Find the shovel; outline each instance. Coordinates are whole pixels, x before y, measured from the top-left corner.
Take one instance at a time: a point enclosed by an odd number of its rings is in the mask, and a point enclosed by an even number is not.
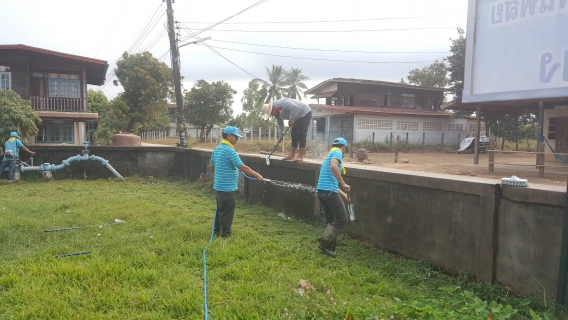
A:
[[[356,220],[354,204],[351,203],[350,193],[347,193],[349,203],[347,207],[348,209],[350,221],[354,221]]]
[[[270,166],[270,156],[274,153],[278,146],[280,142],[279,140],[278,142],[275,146],[271,153],[266,157],[266,165],[269,166]],[[285,131],[283,136],[285,136],[288,131],[290,127],[288,127]]]

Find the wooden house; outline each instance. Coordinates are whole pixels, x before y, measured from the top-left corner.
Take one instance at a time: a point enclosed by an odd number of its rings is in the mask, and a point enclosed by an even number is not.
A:
[[[53,51],[25,45],[17,44],[15,45],[0,45],[0,89],[8,89],[13,90],[26,100],[30,100],[32,109],[37,112],[42,121],[38,126],[39,132],[37,136],[27,137],[30,145],[81,145],[86,137],[87,126],[97,121],[98,113],[89,113],[87,103],[87,84],[99,86],[104,84],[108,67],[107,61]]]

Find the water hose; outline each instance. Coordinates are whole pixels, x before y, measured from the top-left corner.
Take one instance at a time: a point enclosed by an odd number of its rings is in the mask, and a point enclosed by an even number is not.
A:
[[[207,270],[206,251],[208,247],[211,243],[214,237],[214,230],[217,218],[218,213],[218,209],[216,207],[215,214],[212,228],[209,242],[203,251],[203,260],[204,272],[203,276],[204,282],[204,320],[208,320],[208,314],[207,293],[208,289],[207,288]],[[258,179],[250,177],[245,174],[245,173],[241,171],[244,177],[245,177],[250,180],[255,181]]]

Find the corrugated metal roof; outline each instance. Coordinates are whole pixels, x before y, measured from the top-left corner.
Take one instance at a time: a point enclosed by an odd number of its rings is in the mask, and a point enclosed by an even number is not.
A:
[[[400,87],[409,88],[417,90],[428,90],[442,92],[448,90],[444,88],[436,88],[419,86],[403,83],[390,82],[386,81],[374,80],[361,79],[345,78],[334,78],[325,81],[306,91],[305,94],[313,94],[326,85],[330,83],[355,83],[375,85],[381,85],[395,87]]]
[[[371,107],[355,106],[334,106],[326,105],[310,104],[311,109],[318,108],[325,110],[349,113],[354,114],[364,114],[375,115],[394,116],[398,115],[417,116],[440,117],[451,117],[454,115],[451,113],[441,111],[423,110],[414,109],[396,108]]]

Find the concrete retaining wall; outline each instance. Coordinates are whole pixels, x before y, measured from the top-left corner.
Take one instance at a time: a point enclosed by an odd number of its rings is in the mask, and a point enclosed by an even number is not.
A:
[[[501,187],[496,180],[422,173],[347,165],[346,181],[353,189],[351,196],[357,212],[357,220],[349,224],[345,230],[352,237],[369,242],[387,251],[426,261],[435,266],[451,272],[466,272],[485,282],[495,282],[509,287],[519,294],[542,296],[543,287],[549,297],[555,297],[560,254],[565,194],[564,188],[546,187],[533,187],[527,188]],[[295,184],[291,187],[257,183],[241,178],[239,193],[249,201],[266,205],[287,215],[314,225],[322,225],[323,221],[314,192],[321,164],[307,162],[299,164],[274,160],[267,167],[263,156],[242,155],[243,162],[267,178]],[[108,159],[115,169],[124,176],[145,176],[172,177],[193,180],[211,178],[209,163],[211,151],[180,149],[172,147],[144,147],[138,148],[92,147],[90,153]],[[82,162],[56,172],[56,178],[65,177],[78,178],[113,177],[110,173],[98,163]],[[45,162],[59,164],[62,160],[79,153],[81,148],[73,147],[33,147],[36,152],[35,165]]]

